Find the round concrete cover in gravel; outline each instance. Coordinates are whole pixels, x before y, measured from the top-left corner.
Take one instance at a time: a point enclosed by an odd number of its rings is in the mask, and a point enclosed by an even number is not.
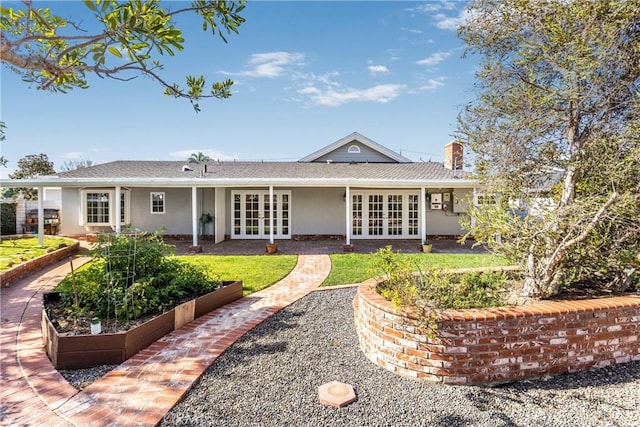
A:
[[[337,407],[343,407],[353,402],[356,398],[355,391],[351,385],[335,381],[333,381],[320,386],[318,390],[320,403]]]

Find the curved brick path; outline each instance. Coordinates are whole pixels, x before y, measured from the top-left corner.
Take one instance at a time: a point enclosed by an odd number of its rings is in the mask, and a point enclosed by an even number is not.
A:
[[[40,273],[39,277],[33,276],[17,281],[7,288],[2,288],[0,298],[1,322],[0,347],[1,380],[0,397],[0,425],[95,426],[156,425],[188,390],[196,379],[232,344],[244,334],[278,311],[317,288],[327,276],[331,267],[328,255],[300,255],[295,269],[280,282],[225,306],[188,324],[166,336],[131,358],[81,392],[76,391],[53,367],[42,348],[40,322],[42,293],[51,289],[69,272],[69,263],[59,264]],[[87,260],[74,260],[74,267]]]

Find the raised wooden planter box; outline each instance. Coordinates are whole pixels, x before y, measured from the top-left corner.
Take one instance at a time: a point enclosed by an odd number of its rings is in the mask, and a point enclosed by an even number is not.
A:
[[[180,305],[169,311],[156,317],[141,325],[130,330],[116,333],[89,335],[69,335],[59,334],[46,314],[46,310],[42,310],[42,323],[43,343],[48,356],[56,369],[77,369],[93,367],[108,364],[120,364],[151,344],[174,330],[216,309],[242,297],[242,281],[227,282],[223,287],[213,292]],[[52,294],[44,294],[46,298]]]

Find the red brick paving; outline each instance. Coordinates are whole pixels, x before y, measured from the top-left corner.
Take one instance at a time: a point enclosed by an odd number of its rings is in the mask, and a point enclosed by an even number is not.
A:
[[[96,426],[143,425],[155,425],[182,397],[205,370],[231,345],[244,334],[278,311],[317,288],[331,269],[329,257],[323,254],[299,255],[297,267],[284,279],[272,286],[227,305],[198,319],[166,336],[131,358],[81,392],[76,391],[52,366],[43,349],[40,325],[42,294],[55,286],[70,270],[68,263],[58,264],[34,275],[18,280],[0,294],[1,333],[0,338],[1,389],[0,394],[0,425]],[[87,259],[74,261],[74,268]]]

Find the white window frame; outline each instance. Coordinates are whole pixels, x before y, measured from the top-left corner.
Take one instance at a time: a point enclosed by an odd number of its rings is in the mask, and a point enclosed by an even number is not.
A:
[[[360,154],[361,152],[361,150],[359,146],[355,145],[352,145],[348,147],[347,153],[352,154]]]
[[[155,215],[164,215],[166,212],[166,196],[165,192],[150,192],[150,214]],[[162,207],[162,211],[154,211],[154,196],[158,196],[156,195],[161,195]]]
[[[80,217],[79,225],[92,227],[109,226],[113,227],[115,223],[114,217],[115,215],[115,206],[113,202],[115,199],[115,189],[103,188],[87,188],[79,190],[81,194]],[[92,193],[106,193],[108,197],[108,222],[88,222],[88,212],[87,205],[88,199],[87,195]],[[121,189],[121,193],[124,198],[124,220],[120,222],[122,226],[130,223],[130,211],[131,207],[130,198],[130,189]]]

